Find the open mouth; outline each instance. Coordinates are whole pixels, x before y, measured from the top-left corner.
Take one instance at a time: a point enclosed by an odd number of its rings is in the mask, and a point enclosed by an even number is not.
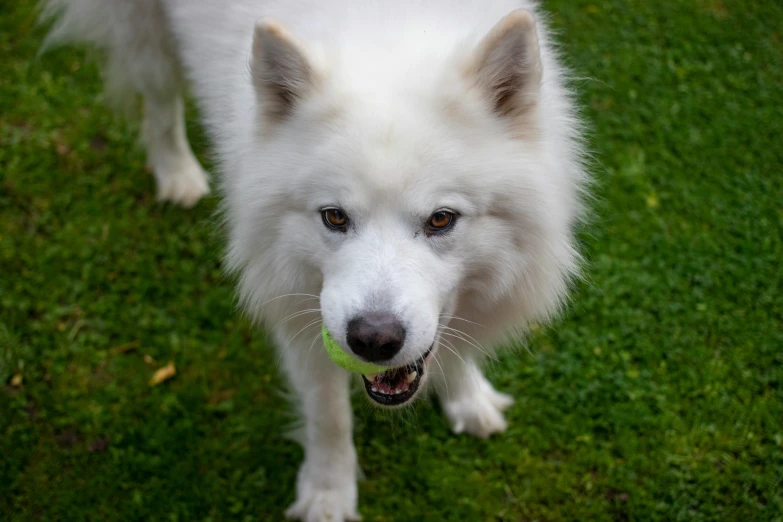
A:
[[[400,406],[408,402],[416,395],[426,370],[426,360],[434,348],[430,347],[419,359],[402,367],[390,369],[384,372],[375,374],[362,376],[366,391],[369,397],[378,404],[385,406]]]

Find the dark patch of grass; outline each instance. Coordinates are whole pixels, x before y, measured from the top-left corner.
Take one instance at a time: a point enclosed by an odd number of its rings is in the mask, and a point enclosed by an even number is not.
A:
[[[783,210],[783,5],[773,1],[712,0],[643,2],[548,0],[547,5],[579,83],[599,165],[596,220],[583,237],[591,267],[566,320],[529,338],[530,355],[522,350],[490,368],[494,382],[517,397],[507,434],[485,442],[451,435],[437,407],[422,402],[412,414],[384,416],[357,405],[357,445],[367,480],[360,485],[361,508],[368,521],[783,520]],[[99,74],[79,50],[62,50],[35,60],[42,33],[34,27],[34,1],[0,4],[0,336],[0,519],[18,520],[278,520],[290,500],[301,450],[280,435],[289,418],[272,350],[235,311],[231,286],[220,273],[221,242],[211,221],[215,200],[206,200],[193,212],[158,206],[132,130],[101,105]],[[155,369],[171,360],[177,365],[177,377],[152,389],[147,382]]]

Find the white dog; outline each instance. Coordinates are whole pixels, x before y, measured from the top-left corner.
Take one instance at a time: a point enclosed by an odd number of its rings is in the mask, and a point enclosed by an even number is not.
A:
[[[239,293],[245,309],[274,333],[288,377],[301,402],[305,423],[305,460],[299,472],[296,501],[286,514],[305,521],[357,520],[356,454],[352,441],[349,374],[330,361],[318,338],[322,321],[346,352],[391,369],[362,379],[368,398],[386,407],[410,403],[430,380],[454,429],[483,437],[506,429],[502,411],[512,402],[486,380],[477,366],[487,348],[534,321],[547,320],[557,311],[580,262],[573,235],[586,185],[578,122],[546,29],[530,0],[47,0],[43,17],[56,19],[48,43],[87,42],[105,50],[107,87],[112,94],[139,93],[145,101],[145,140],[160,199],[191,206],[209,191],[207,177],[190,149],[184,131],[182,89],[189,83],[219,157],[225,214],[230,236],[227,263],[239,276]]]

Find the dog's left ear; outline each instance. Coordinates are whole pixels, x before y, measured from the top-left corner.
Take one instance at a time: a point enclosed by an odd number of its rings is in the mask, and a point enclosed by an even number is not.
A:
[[[263,112],[274,120],[282,120],[290,114],[296,103],[306,96],[315,84],[316,76],[305,46],[276,21],[266,19],[256,22],[250,67],[254,86]]]
[[[510,13],[497,23],[479,44],[469,64],[467,73],[489,99],[495,113],[504,117],[513,117],[521,115],[537,102],[540,85],[542,70],[535,20],[531,13],[523,8]]]

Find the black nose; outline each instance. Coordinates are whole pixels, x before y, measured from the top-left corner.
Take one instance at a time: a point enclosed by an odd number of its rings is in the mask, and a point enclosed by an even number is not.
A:
[[[348,323],[347,334],[347,343],[355,354],[368,361],[375,362],[385,361],[390,359],[399,352],[403,345],[405,337],[405,329],[400,321],[393,315],[389,313],[370,312],[353,319]]]

